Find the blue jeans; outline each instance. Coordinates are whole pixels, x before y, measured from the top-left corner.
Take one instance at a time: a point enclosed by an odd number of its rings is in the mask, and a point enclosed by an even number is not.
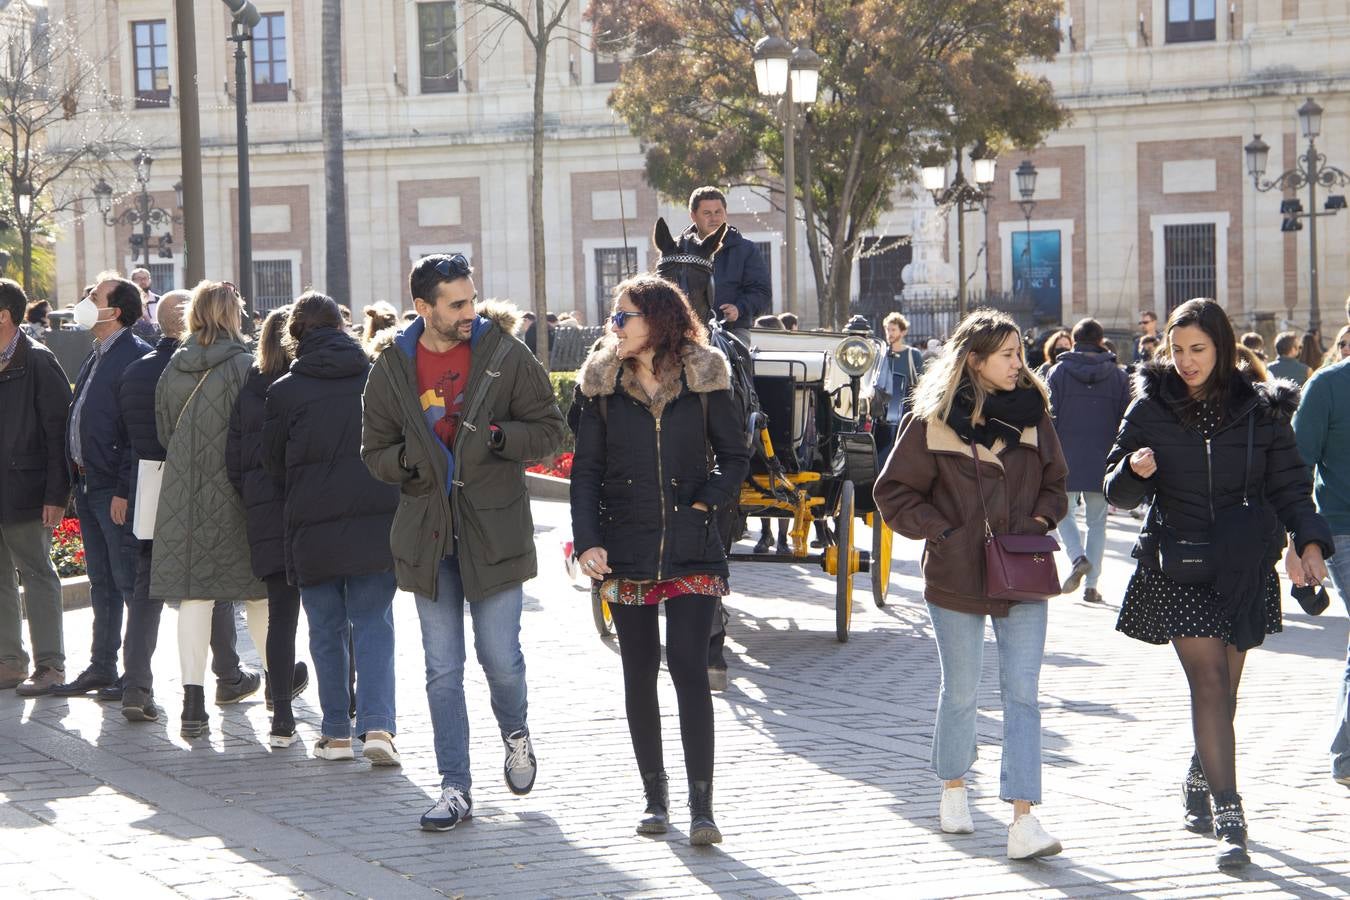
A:
[[[1041,800],[1041,720],[1038,699],[1038,684],[1047,627],[1047,604],[1043,602],[1013,603],[1008,617],[991,617],[998,647],[1000,688],[1003,710],[1003,747],[1000,776],[1000,797],[1006,801],[1022,800],[1038,804]],[[962,778],[977,759],[976,722],[986,616],[945,610],[930,603],[928,607],[940,658],[941,682],[931,760],[938,777],[945,781]]]
[[[416,594],[416,603],[421,626],[426,670],[426,687],[434,735],[434,746],[442,788],[453,786],[465,791],[472,787],[469,750],[469,727],[463,683],[465,659],[464,592],[456,559],[446,558],[439,565],[436,599]],[[476,654],[488,682],[492,709],[503,738],[527,726],[527,694],[525,664],[519,638],[524,589],[518,585],[469,604]]]
[[[1099,492],[1069,492],[1069,513],[1059,524],[1058,529],[1064,550],[1071,564],[1081,556],[1086,556],[1092,567],[1085,579],[1085,588],[1096,589],[1102,568],[1106,541],[1106,527],[1108,508],[1104,494]],[[1076,519],[1076,510],[1079,496],[1084,500],[1087,531],[1086,551]]]
[[[349,635],[354,653],[357,677],[356,698],[356,733],[362,735],[374,730],[396,734],[394,634],[392,603],[396,588],[393,571],[368,575],[350,576],[300,588],[301,599],[308,620],[311,656],[315,667],[323,718],[322,735],[345,740],[352,734],[349,712]]]
[[[90,597],[93,614],[93,631],[89,669],[116,678],[125,604],[132,599],[135,580],[135,553],[125,545],[126,527],[115,525],[111,518],[110,505],[115,492],[115,486],[91,488],[85,478],[78,478],[75,489],[76,509],[80,525],[90,586]]]
[[[1334,738],[1331,745],[1332,776],[1338,779],[1350,778],[1350,649],[1348,649],[1346,667],[1339,690],[1338,707]],[[1350,614],[1350,534],[1339,534],[1334,536],[1335,554],[1327,563],[1330,574]]]

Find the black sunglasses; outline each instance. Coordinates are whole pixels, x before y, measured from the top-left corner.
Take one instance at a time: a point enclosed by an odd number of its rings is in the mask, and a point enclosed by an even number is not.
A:
[[[468,259],[461,252],[448,256],[444,256],[437,258],[433,266],[440,275],[447,278],[456,279],[469,277],[472,270]]]
[[[618,310],[609,318],[615,327],[620,329],[624,328],[627,320],[634,317],[642,317],[645,315],[640,312],[633,312],[622,310]]]

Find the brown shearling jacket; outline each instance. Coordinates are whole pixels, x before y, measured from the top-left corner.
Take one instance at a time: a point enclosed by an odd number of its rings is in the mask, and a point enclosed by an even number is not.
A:
[[[873,489],[877,507],[890,527],[903,537],[926,540],[922,561],[926,601],[944,609],[982,615],[1007,616],[1011,601],[987,600],[984,589],[984,516],[971,449],[945,421],[928,422],[909,414],[902,421],[900,437]],[[1068,512],[1066,488],[1067,465],[1048,412],[1036,426],[1024,428],[1017,445],[1005,445],[1001,438],[990,448],[977,444],[984,495],[993,533],[1043,534],[1048,530],[1036,516],[1058,523]]]

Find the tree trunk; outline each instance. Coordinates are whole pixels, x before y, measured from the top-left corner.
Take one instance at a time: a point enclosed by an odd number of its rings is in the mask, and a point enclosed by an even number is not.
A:
[[[550,350],[547,323],[546,256],[544,230],[543,187],[544,117],[544,96],[548,43],[547,23],[545,16],[545,0],[535,0],[536,11],[532,138],[531,206],[531,287],[536,318],[536,350],[538,359],[547,372],[550,368]]]
[[[851,278],[854,261],[850,248],[838,247],[835,251],[830,273],[826,303],[829,309],[831,318],[830,326],[837,330],[842,329],[845,323],[851,292]]]
[[[345,183],[343,112],[341,73],[341,0],[323,0],[321,48],[322,58],[321,117],[323,135],[326,226],[326,293],[355,310],[350,285]]]

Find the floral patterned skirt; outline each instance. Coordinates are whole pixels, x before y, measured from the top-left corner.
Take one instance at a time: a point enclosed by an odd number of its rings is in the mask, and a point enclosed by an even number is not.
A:
[[[696,574],[668,579],[643,581],[620,578],[610,578],[592,586],[592,590],[602,599],[612,605],[630,605],[634,606],[655,605],[666,599],[687,595],[723,597],[730,593],[727,579],[718,575]]]

